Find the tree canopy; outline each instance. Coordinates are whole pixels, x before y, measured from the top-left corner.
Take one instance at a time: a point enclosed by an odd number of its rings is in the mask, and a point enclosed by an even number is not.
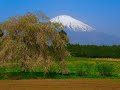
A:
[[[3,62],[7,62],[12,61],[21,63],[21,66],[23,71],[27,71],[28,66],[29,68],[28,61],[34,62],[40,58],[42,58],[44,66],[45,71],[47,72],[49,69],[51,65],[51,62],[55,60],[56,61],[64,63],[64,58],[69,54],[67,50],[66,49],[66,45],[69,39],[68,38],[66,34],[60,33],[63,28],[62,24],[54,23],[49,22],[47,16],[39,14],[29,13],[26,14],[22,16],[20,15],[12,17],[8,20],[2,23],[1,27],[0,28],[2,30],[6,30],[8,34],[2,38],[0,39],[3,39],[1,44],[0,45],[0,60]],[[62,65],[64,66],[63,63]]]

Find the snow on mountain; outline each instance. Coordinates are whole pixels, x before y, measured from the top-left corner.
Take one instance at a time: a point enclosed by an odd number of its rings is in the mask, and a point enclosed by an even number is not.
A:
[[[90,26],[80,21],[75,19],[70,16],[65,15],[61,15],[59,16],[58,16],[50,20],[52,22],[56,22],[62,24],[65,28],[65,29],[78,32],[78,31],[87,32],[95,30]]]
[[[76,44],[80,43],[78,44],[85,45],[120,45],[120,37],[119,37],[112,35],[107,34],[102,32],[98,32],[96,31],[90,26],[84,23],[69,16],[65,15],[60,15],[62,16],[58,16],[50,20],[52,22],[56,22],[62,24],[65,28],[65,30],[67,34],[70,39],[70,43]]]

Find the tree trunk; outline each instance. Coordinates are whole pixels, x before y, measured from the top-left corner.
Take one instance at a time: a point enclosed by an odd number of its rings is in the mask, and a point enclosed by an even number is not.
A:
[[[22,55],[23,53],[22,57],[23,56],[21,64],[22,70],[22,72],[26,72],[27,70],[26,59],[25,50],[24,48]]]

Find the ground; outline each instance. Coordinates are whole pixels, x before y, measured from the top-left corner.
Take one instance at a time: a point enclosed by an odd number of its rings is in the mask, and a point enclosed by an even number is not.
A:
[[[71,80],[73,79],[69,80],[71,79],[67,80],[69,79],[65,80],[49,80],[51,79],[43,80],[36,80],[32,79],[34,80],[30,79],[32,80],[22,80],[16,81],[18,80],[12,80],[14,81],[8,80],[0,81],[0,90],[120,90],[120,79],[77,79]]]

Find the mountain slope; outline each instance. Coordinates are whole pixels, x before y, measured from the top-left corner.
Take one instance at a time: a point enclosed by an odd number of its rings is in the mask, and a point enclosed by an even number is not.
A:
[[[75,32],[69,31],[68,30],[66,31],[68,35],[70,38],[70,42],[74,44],[90,45],[120,45],[120,37],[114,36],[115,35],[110,35],[105,33],[93,31],[91,32],[81,32],[77,33],[79,32]]]
[[[102,32],[93,31],[95,30],[90,26],[84,23],[69,16],[65,15],[61,15],[59,16],[58,16],[50,20],[52,22],[56,22],[61,24],[65,27],[65,31],[66,31],[70,39],[70,42],[76,44],[89,45],[87,44],[92,45],[120,45],[120,37],[117,37],[112,35],[106,34]]]
[[[61,15],[59,16],[58,16],[50,20],[52,22],[56,22],[61,24],[66,28],[64,29],[68,29],[72,31],[90,31],[95,30],[93,28],[88,25],[84,23],[69,16],[65,15]]]

